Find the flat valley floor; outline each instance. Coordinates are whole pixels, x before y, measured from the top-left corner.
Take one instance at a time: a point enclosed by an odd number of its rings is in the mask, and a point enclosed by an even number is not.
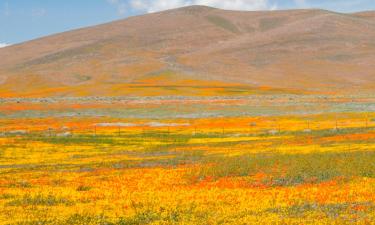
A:
[[[248,97],[222,97],[60,98],[4,99],[0,101],[0,224],[200,224],[374,224],[375,217],[375,96],[343,96],[256,95]]]

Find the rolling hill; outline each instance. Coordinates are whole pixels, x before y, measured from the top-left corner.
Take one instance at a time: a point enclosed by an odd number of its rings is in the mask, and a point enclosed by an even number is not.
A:
[[[58,34],[0,49],[0,96],[5,97],[91,96],[142,96],[175,95],[221,95],[267,93],[308,93],[342,94],[372,93],[375,89],[375,12],[345,14],[316,9],[306,10],[264,11],[255,12],[222,10],[203,6],[192,6],[134,17],[105,24]]]

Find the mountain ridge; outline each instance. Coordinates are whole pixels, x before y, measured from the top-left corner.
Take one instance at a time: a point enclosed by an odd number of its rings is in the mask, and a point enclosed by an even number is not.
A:
[[[316,93],[371,92],[375,85],[373,60],[375,51],[375,21],[371,20],[373,12],[346,14],[316,9],[287,10],[277,11],[232,11],[200,6],[192,6],[133,17],[108,23],[61,33],[0,49],[0,92],[0,96],[20,97],[43,96],[93,96],[100,95],[109,96],[132,95],[202,95],[206,90],[192,90],[188,87],[206,85],[210,82],[230,87],[237,86],[248,86],[251,92],[240,90],[242,94],[256,93],[255,89],[266,88],[289,91],[294,90],[303,93]],[[134,85],[152,86],[153,82],[159,86],[166,86],[163,90],[155,88],[134,90]],[[170,89],[184,81],[193,81],[187,88],[171,91]],[[227,94],[222,90],[218,94]]]

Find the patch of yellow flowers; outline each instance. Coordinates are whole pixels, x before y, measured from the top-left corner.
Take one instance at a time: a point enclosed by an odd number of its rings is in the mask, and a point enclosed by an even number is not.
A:
[[[170,145],[175,140],[152,137],[142,146],[144,139],[134,136],[128,140],[118,138],[122,145],[100,142],[91,144],[86,141],[73,142],[69,144],[16,137],[0,137],[1,148],[0,153],[0,224],[230,224],[375,224],[375,178],[357,177],[344,181],[339,178],[317,183],[309,183],[286,186],[271,186],[253,181],[262,180],[262,174],[251,174],[239,177],[229,176],[214,179],[207,177],[192,182],[188,177],[191,170],[205,166],[205,161],[195,162],[193,161],[170,163],[178,153],[202,151],[201,158],[211,154],[239,155],[248,153],[276,151],[285,154],[344,151],[370,151],[375,147],[368,143],[353,143],[349,149],[339,143],[322,146],[322,139],[316,139],[311,142],[287,135],[251,136],[227,136],[222,138],[214,137],[193,137],[165,151],[160,150],[167,140]],[[240,143],[229,147],[225,143]],[[280,144],[275,147],[275,141]]]

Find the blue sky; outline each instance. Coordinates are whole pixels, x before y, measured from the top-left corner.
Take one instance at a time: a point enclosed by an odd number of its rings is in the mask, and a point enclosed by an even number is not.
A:
[[[172,8],[194,4],[207,5],[225,9],[254,10],[269,10],[299,8],[322,8],[335,11],[344,12],[350,12],[370,10],[375,10],[375,0],[65,0],[61,1],[57,0],[0,0],[0,47],[10,44],[18,43],[44,36],[77,28],[103,23],[136,15]]]

